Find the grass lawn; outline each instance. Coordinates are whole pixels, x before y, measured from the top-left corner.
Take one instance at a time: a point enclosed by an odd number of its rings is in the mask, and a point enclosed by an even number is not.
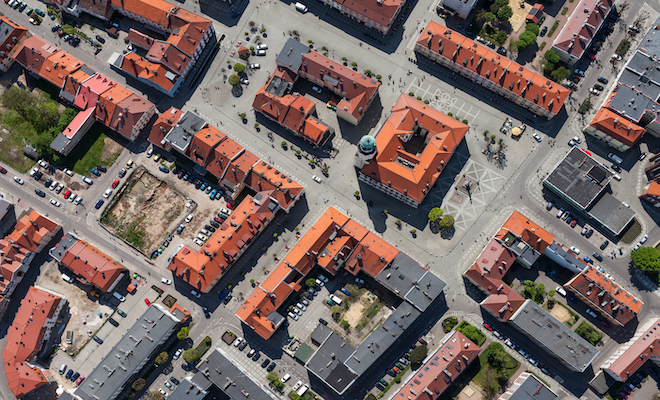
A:
[[[16,111],[11,110],[0,114],[0,137],[3,141],[0,141],[0,161],[21,172],[25,172],[36,163],[24,155],[21,150],[36,134],[32,125],[25,121]]]
[[[107,136],[103,133],[104,127],[98,123],[94,123],[86,135],[76,146],[67,158],[65,164],[76,173],[83,175],[90,175],[90,170],[98,165],[108,166],[112,165],[117,158],[121,154],[121,150],[105,156],[105,158],[102,158],[103,150]]]
[[[483,377],[484,372],[488,365],[486,357],[483,352],[479,357],[479,363],[481,367],[480,371],[475,375],[474,380],[476,382],[483,387],[486,386],[486,382],[484,382]],[[507,363],[505,366],[505,374],[507,379],[512,377],[521,365],[512,357],[507,353],[508,357]]]
[[[461,332],[476,343],[479,347],[485,342],[486,338],[482,331],[474,327],[466,321],[462,321],[456,328],[457,331]],[[476,337],[470,337],[472,329],[468,329],[467,333],[465,332],[466,328],[474,328],[474,331],[476,331]]]
[[[633,222],[629,228],[624,233],[621,238],[621,241],[627,244],[629,244],[633,242],[640,234],[642,229],[641,225],[637,219],[635,218]]]

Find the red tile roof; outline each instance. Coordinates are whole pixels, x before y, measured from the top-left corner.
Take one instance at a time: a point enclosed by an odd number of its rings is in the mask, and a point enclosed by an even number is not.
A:
[[[94,247],[82,240],[78,240],[78,242],[72,245],[63,256],[60,263],[70,270],[79,277],[82,281],[87,282],[95,287],[104,293],[114,289],[124,271],[122,266]]]
[[[149,50],[153,44],[154,44],[155,40],[149,36],[130,27],[126,40],[146,50]]]
[[[403,5],[406,2],[402,0],[384,0],[380,1],[368,0],[335,0],[351,13],[354,13],[362,16],[366,19],[386,27],[390,26],[397,15],[399,10]]]
[[[597,32],[615,1],[611,0],[582,0],[575,8],[568,21],[562,28],[552,45],[552,46],[562,50],[578,58],[580,58]]]
[[[398,249],[331,206],[291,249],[285,258],[257,289],[249,296],[236,314],[242,321],[254,329],[256,333],[265,339],[269,338],[277,328],[276,324],[268,318],[269,314],[277,310],[290,294],[302,288],[302,283],[313,267],[318,264],[334,275],[338,272],[337,261],[345,257],[349,256],[344,265],[348,265],[348,271],[355,275],[361,270],[374,277],[399,254]],[[346,254],[341,256],[340,251]]]
[[[294,180],[264,161],[260,161],[252,167],[251,171],[246,177],[245,184],[257,191],[271,191],[270,195],[279,205],[283,209],[288,213],[291,208],[304,192],[304,187]]]
[[[498,232],[495,237],[505,242],[508,234],[511,233],[521,240],[525,242],[535,250],[540,253],[544,251],[554,240],[554,236],[549,233],[538,225],[517,211],[514,211]]]
[[[247,248],[249,244],[259,233],[262,227],[274,217],[273,211],[269,207],[269,201],[267,196],[260,201],[254,199],[263,197],[264,193],[257,193],[256,197],[248,196],[236,207],[232,213],[216,232],[212,234],[200,250],[196,251],[185,245],[172,259],[168,269],[192,286],[203,292],[208,292],[216,282],[220,279]]]
[[[167,78],[166,75],[170,71],[164,66],[158,63],[151,62],[139,56],[138,53],[130,52],[122,56],[123,60],[121,65],[121,69],[136,77],[148,80],[169,92],[173,87],[178,78],[178,74],[172,79]]]
[[[86,72],[82,69],[78,69],[78,70],[67,76],[65,82],[64,86],[62,91],[68,93],[69,97],[74,99],[77,95],[82,82],[91,76],[91,75]]]
[[[655,181],[651,181],[647,186],[644,191],[643,195],[645,195],[660,196],[660,183],[659,183]]]
[[[18,399],[22,397],[48,382],[46,374],[39,367],[31,364],[40,350],[54,323],[53,319],[58,317],[54,314],[62,304],[63,299],[51,293],[31,286],[26,295],[21,301],[21,305],[12,324],[8,329],[6,336],[7,341],[2,354],[9,388]]]
[[[611,320],[615,321],[621,326],[625,325],[636,317],[642,307],[643,303],[615,282],[609,279],[602,273],[589,264],[583,271],[572,278],[564,287],[575,293],[599,312],[608,316]]]
[[[460,332],[454,331],[442,344],[440,348],[432,355],[422,367],[410,375],[399,391],[390,398],[394,400],[418,400],[437,399],[448,387],[452,385],[477,357],[481,349],[474,343]]]
[[[80,88],[74,102],[75,106],[82,110],[84,110],[90,107],[96,107],[98,96],[106,91],[116,85],[116,82],[99,73],[87,79],[80,84]]]
[[[171,108],[159,115],[152,127],[148,138],[149,142],[161,148],[166,148],[161,143],[167,134],[178,121],[183,114],[182,111],[174,107],[169,107]]]
[[[79,131],[84,125],[88,118],[91,118],[95,111],[95,107],[91,107],[79,112],[69,124],[62,132],[63,135],[70,139],[77,135]]]
[[[0,51],[0,63],[4,61],[8,57],[12,51],[21,41],[28,32],[28,30],[23,26],[17,23],[8,17],[3,15],[4,16],[0,16],[0,22],[3,24],[2,27],[7,28],[7,27],[12,29],[11,33],[5,33],[5,37],[4,42],[0,43],[0,47],[3,51]]]
[[[156,41],[146,54],[146,59],[165,65],[168,69],[177,74],[181,74],[190,60],[190,56],[182,51],[174,45],[165,41]]]
[[[651,327],[647,330],[636,340],[620,355],[608,366],[603,366],[604,370],[615,377],[620,381],[625,381],[630,377],[645,363],[650,359],[660,357],[660,319],[652,323]]]
[[[133,92],[121,85],[116,85],[99,95],[96,111],[96,120],[108,127],[112,122],[112,118],[118,103],[129,97]]]
[[[155,105],[144,98],[132,92],[128,97],[118,103],[114,110],[111,121],[107,126],[130,140],[134,140],[136,132],[134,130],[135,127],[145,114],[151,116],[155,111]]]
[[[638,142],[646,131],[635,123],[602,106],[596,114],[589,125],[594,128],[608,135],[627,146],[632,147]]]
[[[516,259],[515,253],[513,253],[494,238],[493,237],[488,243],[475,262],[464,274],[470,281],[482,290],[490,295],[480,304],[503,321],[507,321],[522,304],[526,300],[511,288],[511,287],[504,283],[503,278],[512,266]]]
[[[361,173],[421,203],[442,172],[444,167],[467,132],[468,126],[403,93],[392,109],[390,116],[376,136],[377,156],[368,164],[362,168]],[[421,144],[412,149],[407,148],[408,143],[423,139]],[[418,127],[422,129],[423,136],[414,133]]]
[[[54,45],[50,43],[38,36],[30,36],[17,46],[13,50],[10,55],[21,65],[28,70],[33,73],[40,75],[47,58],[61,50]]]
[[[417,41],[417,46],[423,49],[427,49],[454,63],[457,67],[467,69],[478,75],[486,81],[485,86],[489,87],[493,85],[516,96],[547,110],[555,116],[562,107],[569,94],[570,90],[527,68],[497,53],[486,46],[475,42],[452,30],[431,20],[423,30]]]
[[[10,243],[24,248],[29,251],[36,252],[40,251],[55,234],[61,228],[57,224],[41,215],[36,210],[32,210],[17,222],[13,231],[3,239]]]

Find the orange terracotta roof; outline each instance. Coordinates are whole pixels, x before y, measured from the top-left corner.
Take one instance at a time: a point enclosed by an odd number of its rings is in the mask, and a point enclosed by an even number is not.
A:
[[[124,270],[122,266],[94,247],[82,240],[78,240],[78,242],[72,245],[63,256],[60,263],[70,270],[82,280],[89,283],[104,293],[109,291],[115,287]]]
[[[178,31],[173,31],[166,40],[188,55],[192,56],[197,48],[205,33],[211,26],[211,21],[205,19],[199,16],[199,20],[189,23],[178,29]]]
[[[164,144],[161,143],[167,134],[178,121],[183,113],[182,111],[174,107],[171,107],[159,116],[151,128],[148,140],[153,144],[161,148],[165,148]]]
[[[66,76],[71,73],[80,68],[84,63],[70,54],[62,50],[60,50],[55,52],[47,58],[39,72],[40,77],[45,79],[59,88],[63,87]]]
[[[632,148],[641,138],[646,131],[646,130],[635,123],[623,117],[604,107],[601,107],[590,123],[590,126],[612,137],[618,141]]]
[[[148,51],[154,43],[154,39],[147,35],[132,28],[130,28],[126,40]]]
[[[104,125],[108,126],[111,124],[114,113],[118,103],[130,96],[133,92],[121,85],[116,85],[103,93],[98,97],[98,101],[95,118]]]
[[[380,1],[366,0],[337,0],[345,9],[350,10],[349,14],[354,13],[360,15],[369,20],[386,27],[392,25],[394,18],[398,15],[398,11],[406,1],[400,0],[384,0]]]
[[[111,121],[107,126],[129,139],[134,140],[134,128],[143,117],[146,114],[152,114],[155,108],[154,104],[142,97],[132,92],[128,97],[118,102],[114,110]]]
[[[16,224],[14,229],[10,234],[5,237],[5,240],[11,243],[22,247],[29,251],[36,252],[48,243],[43,243],[47,238],[51,238],[57,230],[59,232],[59,225],[48,219],[42,216],[37,212],[33,210],[27,214],[20,218]]]
[[[175,81],[180,78],[177,73],[173,81],[166,77],[166,73],[170,71],[164,66],[158,63],[151,62],[141,57],[134,52],[130,52],[123,56],[123,61],[121,67],[121,69],[132,75],[149,81],[169,92],[173,88]]]
[[[194,134],[188,147],[189,156],[193,161],[202,166],[205,166],[213,162],[213,149],[222,142],[228,140],[228,137],[216,127],[207,124],[198,132]]]
[[[182,74],[185,67],[190,60],[189,55],[183,52],[173,44],[163,41],[156,41],[151,47],[145,56],[148,60],[162,64],[168,67],[172,71],[177,74]]]
[[[71,74],[67,75],[62,91],[68,93],[69,97],[73,99],[77,96],[79,88],[82,82],[91,76],[85,70],[81,68]]]
[[[483,291],[490,295],[480,304],[502,320],[507,321],[524,302],[526,300],[511,288],[511,287],[504,283],[503,278],[513,265],[516,259],[515,254],[505,247],[493,237],[488,243],[475,262],[463,275]]]
[[[12,324],[8,329],[6,336],[7,341],[2,354],[9,388],[18,399],[49,382],[45,374],[39,367],[31,364],[35,359],[43,344],[45,337],[50,334],[50,330],[54,324],[54,320],[59,316],[54,314],[62,305],[63,299],[50,293],[34,287],[30,287],[21,304]]]
[[[7,57],[11,57],[11,52],[21,41],[28,31],[25,27],[17,23],[8,17],[3,15],[4,16],[0,16],[0,28],[7,31],[4,34],[4,41],[0,45],[2,49],[0,53],[0,62],[3,62]]]
[[[254,237],[258,235],[261,228],[275,216],[269,206],[270,201],[265,198],[258,204],[253,196],[247,196],[235,209],[232,213],[216,232],[212,234],[200,250],[195,251],[186,245],[176,253],[171,262],[168,269],[192,286],[203,292],[208,292],[212,287],[226,272],[247,248]]]
[[[304,192],[304,187],[280,171],[263,161],[254,164],[245,180],[245,184],[257,191],[273,191],[269,194],[279,205],[283,209],[288,212],[291,208]]]
[[[327,82],[334,78],[337,82],[335,86],[338,91],[342,93],[344,98],[338,103],[337,108],[345,111],[351,114],[359,121],[366,112],[368,107],[375,96],[381,83],[374,79],[353,70],[325,56],[314,51],[311,51],[302,55],[303,62],[300,71],[305,74],[321,80]]]
[[[617,321],[621,326],[625,325],[636,317],[642,307],[643,303],[615,282],[609,279],[602,273],[589,264],[582,272],[571,279],[571,280],[563,286],[573,291],[587,303],[591,303],[591,307]]]
[[[55,53],[61,50],[54,45],[50,43],[38,36],[29,36],[13,50],[11,55],[18,63],[31,72],[40,75],[43,66],[46,62],[46,59]]]
[[[607,367],[603,366],[605,371],[615,376],[621,381],[625,381],[630,377],[643,365],[650,359],[660,357],[660,319],[651,324],[653,325],[634,342],[615,360]]]
[[[460,67],[468,69],[488,81],[486,87],[495,85],[517,97],[520,97],[556,115],[562,107],[569,94],[570,90],[519,64],[497,53],[486,46],[475,42],[452,30],[431,20],[423,30],[417,41],[417,45],[450,60]]]
[[[651,181],[647,186],[647,187],[644,192],[644,194],[649,195],[660,196],[660,183],[659,183],[655,181]]]
[[[454,331],[434,354],[429,357],[426,363],[409,377],[398,392],[390,398],[394,400],[424,400],[438,398],[451,385],[455,382],[458,378],[478,356],[481,349],[474,343],[460,332]],[[429,393],[434,393],[430,397]]]
[[[525,242],[534,249],[540,253],[552,243],[555,237],[516,210],[511,215],[503,225],[496,235],[497,239],[504,240],[509,232]]]
[[[326,211],[291,249],[286,257],[246,301],[236,314],[241,320],[254,329],[257,334],[267,340],[278,327],[268,317],[272,312],[276,311],[291,293],[302,288],[302,283],[313,267],[318,264],[334,276],[339,272],[338,261],[352,253],[343,265],[348,265],[348,271],[355,275],[361,270],[374,277],[399,254],[398,250],[383,239],[330,206]],[[269,292],[275,296],[268,296]]]
[[[392,109],[391,114],[375,138],[378,154],[371,162],[362,168],[361,173],[421,203],[442,172],[457,146],[463,139],[468,130],[468,126],[403,93]],[[414,134],[418,127],[422,129],[422,135]]]

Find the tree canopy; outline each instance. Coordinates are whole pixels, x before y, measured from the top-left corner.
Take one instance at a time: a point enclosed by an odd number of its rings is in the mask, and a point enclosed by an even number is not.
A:
[[[155,360],[154,360],[157,365],[161,365],[167,362],[169,356],[167,352],[163,351],[164,352],[159,353]]]
[[[233,86],[238,86],[240,83],[240,78],[238,75],[234,74],[232,74],[228,79],[229,84]]]
[[[186,339],[188,337],[189,333],[189,329],[185,327],[182,327],[177,334],[177,339],[182,340]]]
[[[554,64],[558,63],[560,60],[559,56],[553,51],[555,50],[550,49],[544,53],[544,56],[547,61]]]
[[[481,340],[483,336],[483,333],[477,328],[471,325],[468,325],[461,328],[461,333],[462,333],[469,339],[478,344]]]
[[[413,364],[420,364],[426,357],[428,353],[428,349],[426,345],[422,345],[415,347],[411,352],[409,358],[410,363]]]
[[[441,218],[443,214],[443,210],[438,207],[435,207],[430,210],[428,215],[428,219],[432,222],[436,222],[437,221]]]
[[[653,247],[640,247],[640,248],[631,252],[631,259],[636,268],[649,273],[658,274],[660,271],[660,251]]]
[[[310,287],[314,287],[316,284],[316,280],[314,278],[310,278],[305,281],[306,286]]]
[[[570,70],[564,67],[560,67],[552,71],[551,74],[552,79],[556,82],[560,82],[569,77],[571,72],[570,71]]]
[[[492,12],[486,12],[485,16],[485,20],[488,22],[494,22],[496,18],[495,14]]]
[[[449,229],[453,227],[455,222],[454,217],[450,215],[445,215],[440,221],[438,225],[442,229]]]
[[[532,23],[528,23],[525,30],[533,32],[534,34],[538,36],[539,32],[539,26],[536,24]]]
[[[245,64],[237,63],[233,66],[234,71],[238,74],[240,74],[244,72],[246,68]]]
[[[513,14],[513,12],[510,6],[506,5],[502,6],[497,12],[497,18],[503,21],[508,20]]]
[[[531,45],[536,42],[537,36],[531,31],[526,30],[525,32],[524,32],[519,36],[518,49],[522,50],[523,49]]]
[[[183,353],[183,358],[186,362],[190,363],[194,363],[198,361],[200,357],[200,356],[197,350],[192,348],[187,350]]]

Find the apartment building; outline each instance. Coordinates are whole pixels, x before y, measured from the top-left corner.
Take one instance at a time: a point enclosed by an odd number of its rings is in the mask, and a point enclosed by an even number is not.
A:
[[[384,36],[388,34],[406,2],[403,0],[321,0],[326,6],[330,7],[370,28],[377,30]]]

